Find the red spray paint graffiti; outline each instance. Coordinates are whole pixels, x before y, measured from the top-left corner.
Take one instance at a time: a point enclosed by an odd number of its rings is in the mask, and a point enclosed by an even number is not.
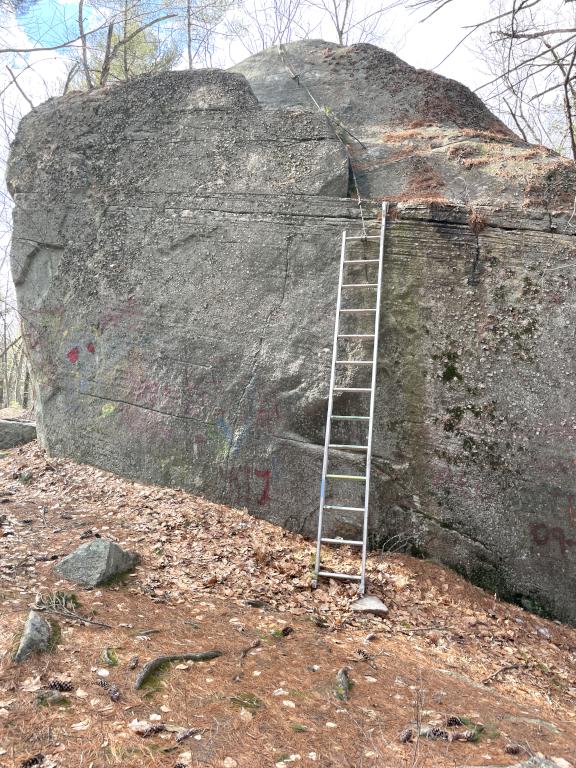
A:
[[[229,472],[227,482],[230,495],[232,501],[249,506],[255,505],[264,506],[268,505],[270,501],[270,492],[272,473],[272,469],[256,469],[249,465],[244,466],[232,467]]]
[[[568,554],[568,550],[576,546],[576,538],[569,538],[561,527],[553,527],[543,523],[538,523],[530,525],[530,534],[533,543],[540,547],[548,546],[552,547],[557,546],[560,555],[564,558]]]
[[[66,356],[70,363],[75,364],[77,363],[79,356],[80,351],[79,347],[73,347],[67,352]]]

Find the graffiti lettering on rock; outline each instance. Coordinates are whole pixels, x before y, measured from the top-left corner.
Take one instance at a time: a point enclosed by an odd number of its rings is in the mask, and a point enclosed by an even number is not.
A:
[[[540,547],[548,546],[552,548],[557,548],[559,553],[562,557],[566,557],[570,549],[576,548],[576,538],[569,538],[566,533],[562,528],[554,526],[550,526],[545,523],[538,523],[530,525],[530,534],[533,543]]]
[[[256,427],[268,430],[276,428],[280,419],[280,414],[278,405],[276,402],[270,403],[259,401],[256,414],[255,423]]]
[[[232,467],[228,474],[227,485],[231,500],[249,507],[254,505],[265,506],[269,504],[272,473],[272,469],[259,469],[248,465],[237,467]]]
[[[260,497],[257,502],[259,506],[263,506],[268,504],[270,496],[270,488],[271,470],[267,469],[261,470],[255,468],[255,473],[256,477],[262,479],[264,482],[264,486]]]

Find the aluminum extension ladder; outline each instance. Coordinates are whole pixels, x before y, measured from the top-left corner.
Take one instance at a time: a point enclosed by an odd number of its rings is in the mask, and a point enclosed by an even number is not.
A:
[[[312,586],[316,588],[319,577],[359,581],[358,593],[363,596],[365,588],[371,460],[378,347],[379,322],[386,222],[388,203],[384,202],[382,206],[382,217],[379,235],[348,236],[345,230],[342,235],[341,253],[333,348],[322,471],[315,567]],[[324,570],[321,564],[322,544],[339,545],[348,545],[361,548],[361,574],[344,574]],[[323,534],[325,512],[363,513],[362,539],[326,538]],[[335,452],[366,453],[365,474],[339,474],[328,470],[337,457],[333,458]],[[358,483],[363,492],[363,506],[351,506],[344,504],[326,503],[326,495],[332,495],[333,486],[342,483]],[[356,422],[358,426],[367,427],[366,438],[359,444],[331,442],[333,423],[338,421]],[[358,289],[375,290],[376,298],[375,306],[342,308],[343,291],[355,293]],[[363,314],[373,315],[374,323],[370,333],[341,333],[342,318],[347,315],[350,319]],[[337,382],[342,370],[349,372],[369,368],[369,386],[340,386]],[[334,393],[351,393],[352,399],[360,399],[360,404],[351,414],[333,413]],[[365,343],[372,343],[372,355],[362,354],[363,359],[349,359],[347,354],[338,354],[348,339],[358,339],[362,349]],[[365,263],[365,282],[344,282],[344,276],[349,274],[349,264],[361,269]],[[367,410],[361,403],[369,394],[369,406]],[[362,254],[350,254],[350,250],[357,250],[360,245]],[[376,271],[377,275],[376,282],[368,278]],[[378,244],[377,259],[374,252]],[[327,481],[331,485],[327,494]]]

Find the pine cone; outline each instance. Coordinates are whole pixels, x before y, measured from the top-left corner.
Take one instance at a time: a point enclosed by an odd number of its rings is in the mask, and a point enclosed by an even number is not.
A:
[[[473,742],[478,740],[478,732],[474,730],[465,730],[465,731],[453,733],[450,734],[450,741],[458,741]]]
[[[106,690],[110,689],[110,684],[106,679],[100,678],[95,683]]]
[[[176,768],[186,768],[188,767],[184,765],[186,764],[181,763],[178,763],[173,767]]]
[[[132,670],[136,668],[138,666],[139,662],[139,658],[138,656],[134,656],[129,660],[128,667],[131,671]]]
[[[465,724],[460,717],[456,716],[450,716],[446,718],[446,726],[449,727],[457,727],[462,726]]]
[[[414,733],[411,728],[405,728],[399,736],[399,741],[402,743],[409,743],[413,741]]]
[[[64,681],[57,679],[51,679],[47,684],[48,689],[57,691],[62,692],[72,692],[74,689],[74,685],[69,681]]]
[[[521,754],[524,750],[523,749],[520,745],[516,744],[507,744],[504,749],[505,753],[513,755],[517,755]]]
[[[24,760],[21,764],[21,768],[33,768],[36,766],[40,766],[44,761],[44,756],[42,753],[38,753],[30,758]]]
[[[162,732],[166,730],[166,726],[161,723],[151,725],[139,734],[144,738],[155,735]]]
[[[110,699],[114,702],[116,702],[120,700],[121,696],[120,692],[117,686],[115,685],[111,685],[107,688]]]
[[[181,742],[192,736],[196,735],[202,731],[202,729],[196,728],[189,728],[181,731],[176,735],[175,739],[177,743]]]
[[[422,730],[420,735],[427,739],[434,740],[449,740],[449,733],[445,730],[441,728],[433,726],[434,727],[428,727]]]

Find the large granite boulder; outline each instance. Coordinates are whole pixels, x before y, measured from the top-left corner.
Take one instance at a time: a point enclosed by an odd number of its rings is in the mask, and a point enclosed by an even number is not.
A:
[[[9,449],[33,441],[36,437],[36,426],[34,422],[19,420],[21,419],[0,419],[0,450]]]
[[[187,488],[208,498],[240,506],[289,528],[313,535],[316,520],[341,229],[360,231],[359,212],[347,166],[350,153],[365,201],[364,213],[369,232],[378,232],[379,199],[394,198],[387,237],[374,443],[371,533],[373,547],[406,547],[441,559],[502,596],[576,622],[576,565],[574,355],[576,243],[565,186],[575,174],[557,154],[521,143],[463,86],[414,69],[372,45],[341,48],[313,41],[284,48],[288,70],[277,50],[257,55],[230,72],[174,72],[48,102],[23,119],[11,154],[8,181],[16,203],[12,265],[34,370],[40,440],[50,453],[92,463],[134,478]],[[331,534],[354,539],[360,522],[353,512],[329,519]],[[341,454],[342,469],[359,469],[358,455]],[[330,111],[319,112],[303,85]],[[360,356],[360,342],[351,341],[347,353]],[[338,442],[362,440],[362,435],[342,434]]]

